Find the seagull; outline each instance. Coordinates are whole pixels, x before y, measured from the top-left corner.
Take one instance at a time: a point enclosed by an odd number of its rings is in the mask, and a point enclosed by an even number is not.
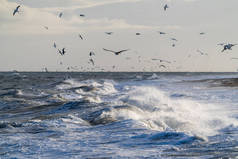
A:
[[[57,47],[55,42],[54,41],[53,47],[56,48]]]
[[[89,59],[89,60],[92,64],[94,67],[94,62],[92,58]]]
[[[113,34],[113,32],[104,32],[109,35]]]
[[[64,48],[61,50],[58,49],[58,51],[62,56],[66,53],[65,48]]]
[[[226,50],[232,50],[232,47],[238,44],[227,44],[225,45],[224,46],[224,47],[222,51],[220,52],[224,52]]]
[[[61,18],[63,14],[62,11],[59,15],[59,18]]]
[[[104,51],[106,51],[114,53],[116,55],[122,54],[121,53],[129,50],[129,49],[117,51],[110,50],[103,48]]]
[[[141,35],[141,33],[136,33],[136,35]]]
[[[172,47],[175,47],[175,44],[172,44]]]
[[[44,68],[45,72],[48,72],[48,69],[46,67]]]
[[[20,5],[18,5],[13,12],[13,16],[18,12],[19,14],[19,11]]]
[[[202,32],[201,31],[200,35],[204,35],[206,33]]]
[[[171,38],[171,40],[175,41],[179,41],[177,39],[173,38]]]
[[[47,30],[50,29],[46,26],[43,27]]]
[[[162,68],[166,68],[166,66],[164,65],[160,65],[159,68],[164,67]]]
[[[166,4],[164,7],[164,11],[168,10],[166,9],[170,7]]]
[[[84,14],[80,14],[81,17],[85,17],[85,15]]]
[[[81,40],[83,40],[83,38],[81,34],[78,35]]]
[[[171,63],[171,62],[166,60],[160,59],[152,59],[152,60],[156,61],[154,60],[159,60],[161,62]]]
[[[167,33],[159,31],[159,34],[163,35]]]
[[[203,52],[198,49],[197,52],[198,52],[202,55],[208,55],[208,54]]]
[[[95,53],[91,51],[89,54],[89,56],[91,56],[95,55]]]

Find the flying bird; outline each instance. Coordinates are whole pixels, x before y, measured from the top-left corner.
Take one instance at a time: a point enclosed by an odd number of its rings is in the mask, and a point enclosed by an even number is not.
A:
[[[166,11],[169,7],[167,4],[164,6],[164,11]]]
[[[136,33],[136,35],[141,35],[141,33]]]
[[[112,35],[114,33],[112,32],[104,32],[108,35]]]
[[[202,32],[201,31],[200,35],[204,35],[206,33]]]
[[[13,12],[13,17],[16,13],[20,13],[19,12],[20,5],[18,5]]]
[[[80,14],[80,17],[85,17],[85,15],[84,14]]]
[[[222,51],[220,52],[224,52],[226,50],[232,50],[232,47],[238,44],[231,44],[227,43],[229,44],[224,45],[224,47]]]
[[[171,40],[175,41],[179,41],[177,39],[173,38],[171,38]]]
[[[202,55],[208,55],[208,54],[203,52],[198,49],[197,52],[201,54]]]
[[[91,56],[95,55],[95,53],[91,51],[89,54],[89,56]]]
[[[81,34],[78,35],[81,40],[83,40],[83,38]]]
[[[43,27],[47,30],[50,29],[46,26]]]
[[[172,44],[172,47],[175,47],[175,44]]]
[[[61,18],[63,14],[62,11],[59,15],[59,18]]]
[[[161,67],[166,68],[166,66],[164,65],[160,65],[159,68],[163,68]]]
[[[104,51],[106,51],[114,53],[116,55],[122,54],[120,53],[130,50],[128,49],[117,51],[110,50],[103,48]]]
[[[66,53],[65,48],[64,48],[61,50],[58,49],[58,51],[62,56]]]
[[[57,47],[55,42],[54,41],[53,47],[56,48]]]
[[[155,61],[157,60],[161,62],[171,63],[172,62],[165,60],[161,59],[157,59],[153,58],[155,59],[151,59]]]
[[[167,33],[159,31],[159,34],[163,35]]]
[[[92,64],[94,67],[95,63],[94,65],[94,61],[91,57],[89,60]]]

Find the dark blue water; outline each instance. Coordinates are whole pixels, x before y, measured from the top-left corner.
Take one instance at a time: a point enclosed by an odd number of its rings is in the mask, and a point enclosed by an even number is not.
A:
[[[238,85],[238,73],[109,73],[30,73],[7,72],[0,75],[0,158],[88,158],[92,159],[113,158],[236,158],[238,154]]]

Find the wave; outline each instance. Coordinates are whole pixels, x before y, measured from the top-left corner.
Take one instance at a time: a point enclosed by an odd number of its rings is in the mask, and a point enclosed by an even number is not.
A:
[[[237,126],[238,124],[237,120],[229,115],[223,106],[203,103],[196,101],[185,99],[175,99],[171,98],[163,92],[155,87],[139,86],[134,86],[130,88],[130,90],[124,95],[119,97],[117,103],[123,102],[125,106],[120,107],[116,106],[109,109],[104,110],[94,119],[101,120],[105,120],[110,119],[109,122],[121,120],[125,120],[129,119],[140,123],[144,128],[160,131],[164,131],[183,132],[190,135],[201,136],[205,137],[214,135],[218,133],[218,131],[226,127],[233,125]]]

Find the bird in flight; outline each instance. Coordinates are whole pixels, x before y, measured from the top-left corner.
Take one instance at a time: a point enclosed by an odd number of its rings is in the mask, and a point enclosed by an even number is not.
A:
[[[84,14],[80,14],[80,17],[85,17],[85,15]]]
[[[54,41],[53,47],[56,48],[57,47],[55,42]]]
[[[112,32],[104,32],[108,35],[112,35],[114,33]]]
[[[160,65],[159,68],[163,68],[161,67],[166,68],[166,66],[164,65]]]
[[[163,35],[167,33],[159,31],[159,34]]]
[[[117,51],[110,50],[103,48],[104,51],[106,51],[114,53],[116,55],[122,54],[120,53],[130,50],[128,49]]]
[[[61,50],[58,49],[58,51],[62,56],[66,53],[65,48],[64,48]]]
[[[91,51],[89,54],[89,56],[91,56],[95,55],[95,53]]]
[[[136,35],[141,35],[141,33],[136,33]]]
[[[81,34],[78,35],[81,40],[83,40],[83,38]]]
[[[177,39],[173,38],[171,38],[171,40],[175,41],[179,41]]]
[[[95,63],[94,65],[94,61],[91,57],[89,60],[92,64],[94,67]]]
[[[43,27],[47,30],[50,29],[46,26]]]
[[[172,62],[165,60],[161,59],[157,59],[153,58],[155,59],[151,59],[155,61],[157,60],[161,62],[171,63]]]
[[[231,44],[227,43],[229,44],[223,45],[224,47],[222,51],[220,52],[224,52],[226,50],[232,50],[232,47],[238,44]]]
[[[164,6],[164,11],[166,11],[169,7],[167,4]]]
[[[63,14],[62,11],[59,15],[59,18],[61,18]]]
[[[203,52],[198,49],[197,52],[201,54],[202,55],[208,55],[208,54]]]
[[[18,5],[13,12],[13,17],[16,13],[20,13],[19,12],[20,5]]]
[[[206,32],[201,32],[200,35],[204,35],[205,33]]]

